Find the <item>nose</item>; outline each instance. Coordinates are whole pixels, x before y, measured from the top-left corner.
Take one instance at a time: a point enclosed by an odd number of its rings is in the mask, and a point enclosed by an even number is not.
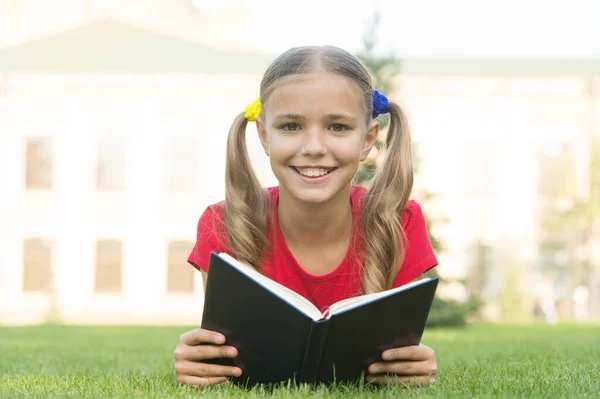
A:
[[[302,148],[302,154],[308,156],[319,156],[323,155],[327,153],[326,136],[327,133],[321,129],[315,127],[307,130],[304,136],[305,139]]]

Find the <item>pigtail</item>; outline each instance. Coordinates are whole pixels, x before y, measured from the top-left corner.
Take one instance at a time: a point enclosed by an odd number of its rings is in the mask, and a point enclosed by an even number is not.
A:
[[[235,118],[228,135],[226,155],[226,170],[224,218],[224,224],[228,239],[228,245],[236,259],[258,268],[262,254],[267,242],[265,233],[266,229],[269,205],[269,198],[255,174],[251,165],[246,144],[246,129],[248,122],[243,112]]]
[[[384,162],[373,182],[363,202],[363,211],[360,224],[364,246],[363,289],[365,293],[372,293],[390,289],[403,261],[405,253],[405,235],[400,223],[403,211],[411,193],[413,184],[413,171],[411,139],[406,116],[400,106],[394,103],[389,103],[390,122],[386,139],[387,149]]]

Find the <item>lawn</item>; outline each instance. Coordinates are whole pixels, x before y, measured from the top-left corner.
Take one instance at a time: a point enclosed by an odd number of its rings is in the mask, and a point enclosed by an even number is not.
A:
[[[407,389],[400,387],[348,386],[328,387],[278,387],[270,391],[260,388],[247,391],[230,386],[222,386],[206,390],[178,386],[174,380],[172,355],[179,333],[186,331],[187,327],[74,327],[52,326],[28,327],[0,327],[0,397],[196,397],[208,394],[212,397],[263,397],[268,394],[274,397],[396,397],[403,395],[409,397],[454,398],[475,397],[549,397],[600,398],[600,325],[517,326],[481,324],[462,329],[444,329],[427,331],[422,341],[436,349],[439,367],[438,381],[431,387]]]

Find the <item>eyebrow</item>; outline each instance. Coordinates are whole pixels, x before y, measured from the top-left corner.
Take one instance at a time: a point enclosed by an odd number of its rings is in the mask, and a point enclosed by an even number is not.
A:
[[[356,122],[356,118],[353,117],[353,116],[345,114],[327,114],[326,117],[327,120],[338,120],[342,119],[345,120],[352,122]]]
[[[352,116],[345,114],[327,114],[325,117],[326,120],[346,120],[350,122],[356,122],[357,119]],[[297,121],[301,121],[306,120],[306,117],[298,114],[282,114],[274,117],[273,120],[285,119]]]
[[[276,120],[283,119],[287,119],[297,121],[301,121],[306,119],[306,118],[300,115],[296,114],[280,114],[282,115],[277,115],[272,119]]]

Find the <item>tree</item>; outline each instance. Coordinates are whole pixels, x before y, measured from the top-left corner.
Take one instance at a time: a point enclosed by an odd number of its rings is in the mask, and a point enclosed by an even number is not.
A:
[[[376,32],[381,18],[379,12],[376,12],[371,19],[365,33],[363,40],[363,49],[358,52],[357,56],[370,73],[375,88],[379,91],[387,96],[392,91],[394,84],[393,80],[397,76],[401,69],[401,61],[393,55],[381,56],[376,54],[377,35]],[[368,159],[362,162],[355,177],[355,183],[367,186],[374,176],[377,166],[383,156],[384,142],[381,137],[383,130],[387,125],[389,121],[388,115],[382,115],[378,117],[381,127],[380,137],[377,138],[373,149]]]
[[[363,49],[356,55],[370,72],[373,80],[374,86],[383,94],[388,95],[394,87],[394,79],[399,73],[401,69],[401,61],[393,54],[382,56],[376,54],[377,36],[377,28],[381,19],[379,12],[376,12],[371,19],[363,38]]]
[[[531,294],[525,289],[523,279],[523,270],[528,268],[522,262],[517,260],[510,255],[507,255],[505,261],[505,268],[502,281],[501,289],[499,294],[498,301],[501,319],[505,321],[518,322],[529,320],[531,317],[533,306]]]
[[[383,94],[389,95],[394,87],[394,80],[401,71],[402,61],[393,54],[381,56],[376,53],[377,41],[377,28],[381,19],[378,11],[371,18],[363,39],[363,49],[356,55],[371,74],[374,87]],[[436,296],[429,315],[428,326],[455,326],[464,325],[468,316],[479,308],[479,300],[473,299],[462,303],[457,301],[445,299]],[[355,177],[355,183],[368,187],[384,154],[385,146],[385,141],[378,137],[375,144],[374,153],[364,162],[360,166]],[[424,216],[428,228],[430,240],[435,251],[439,254],[444,250],[443,244],[434,236],[432,226],[434,222],[426,212]],[[382,134],[389,120],[387,115],[383,115],[378,118],[380,122]],[[422,196],[424,202],[431,200],[435,195],[426,191]],[[434,269],[426,274],[430,276],[440,277],[440,284],[445,282]],[[418,166],[418,161],[416,161],[415,170]]]

